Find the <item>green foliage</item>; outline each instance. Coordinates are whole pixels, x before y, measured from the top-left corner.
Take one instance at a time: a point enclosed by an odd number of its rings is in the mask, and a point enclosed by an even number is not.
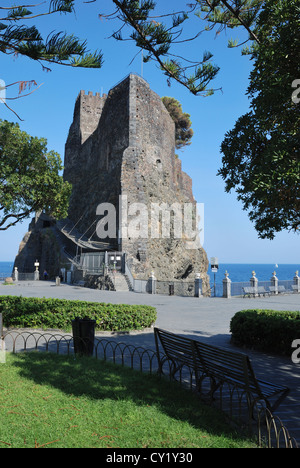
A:
[[[292,342],[300,337],[300,312],[294,311],[257,310],[244,310],[235,314],[230,323],[230,330],[232,334],[232,342],[237,345],[268,352],[285,355],[291,355],[292,346]]]
[[[210,62],[208,56],[204,54],[202,62],[198,60],[192,63],[188,61],[188,65],[185,65],[185,60],[171,53],[171,47],[178,42],[183,30],[184,24],[189,18],[189,11],[183,11],[175,13],[168,13],[164,15],[155,14],[153,11],[156,7],[156,2],[151,1],[121,0],[112,0],[118,10],[114,15],[107,15],[108,19],[112,16],[119,19],[123,25],[120,29],[113,34],[113,37],[118,40],[126,40],[130,39],[134,41],[137,47],[142,48],[146,53],[143,59],[145,63],[153,60],[157,62],[160,68],[167,77],[169,86],[173,79],[181,84],[194,94],[207,96],[214,92],[213,88],[208,89],[208,85],[213,78],[217,75],[219,68]],[[123,26],[129,26],[132,31],[126,39],[122,34]],[[192,6],[190,12],[196,8]],[[167,18],[169,21],[163,23]]]
[[[207,31],[218,27],[217,34],[228,29],[234,29],[242,26],[248,33],[248,38],[243,44],[249,40],[252,41],[258,41],[255,31],[256,22],[265,0],[212,0],[196,0],[199,9],[195,12],[197,16],[208,23]],[[228,44],[229,47],[236,47],[242,44],[238,40],[229,39]]]
[[[14,296],[0,296],[0,311],[3,315],[3,320],[6,327],[50,328],[70,330],[71,323],[76,317],[96,320],[96,329],[104,331],[121,331],[136,330],[150,327],[156,321],[156,309],[150,306],[140,305],[109,304],[80,301],[39,298],[26,298]]]
[[[27,218],[32,212],[42,210],[58,219],[65,218],[67,214],[68,204],[71,188],[70,183],[64,182],[60,173],[62,166],[60,156],[53,151],[47,152],[47,141],[29,135],[21,130],[18,124],[0,120],[0,230],[4,230],[14,225],[21,220]]]
[[[300,221],[300,136],[299,132],[300,120],[299,104],[295,104],[292,99],[292,83],[299,75],[300,48],[299,27],[299,6],[297,0],[283,0],[279,2],[266,1],[257,21],[256,30],[259,42],[252,51],[254,66],[250,76],[248,94],[251,100],[251,111],[238,119],[234,128],[226,134],[221,146],[223,167],[218,171],[226,183],[226,192],[235,189],[244,209],[249,211],[249,217],[253,221],[259,237],[273,239],[276,233],[285,230],[299,231]]]
[[[180,149],[191,144],[191,140],[194,133],[191,128],[191,124],[190,115],[182,111],[182,107],[179,101],[173,98],[169,97],[162,97],[162,101],[166,108],[170,114],[175,124],[175,145],[176,149]]]
[[[137,46],[147,51],[144,61],[155,60],[168,79],[168,84],[174,79],[195,95],[209,96],[215,91],[207,87],[218,73],[218,67],[211,63],[212,54],[204,52],[202,62],[189,60],[188,54],[180,55],[173,51],[174,46],[196,40],[203,32],[215,29],[217,34],[238,28],[241,33],[241,40],[229,38],[229,47],[245,46],[242,53],[250,55],[254,65],[250,78],[248,93],[251,100],[251,111],[238,120],[234,129],[227,133],[221,147],[223,165],[218,174],[222,176],[225,182],[225,191],[235,189],[258,233],[259,237],[273,239],[276,233],[285,230],[299,231],[300,221],[300,138],[299,129],[300,121],[299,104],[295,104],[292,99],[292,83],[299,78],[300,45],[299,26],[300,11],[299,0],[198,0],[183,7],[183,11],[176,13],[161,11],[162,3],[128,0],[121,1],[112,0],[117,7],[115,15],[124,25],[117,32],[118,39],[123,39],[121,33],[127,25],[135,31],[129,37],[135,41]],[[189,19],[196,13],[202,23],[197,34],[188,38]]]
[[[100,68],[102,65],[102,53],[96,52],[91,54],[87,49],[86,41],[80,41],[77,37],[60,32],[53,32],[44,40],[36,26],[29,26],[26,24],[27,20],[57,13],[72,13],[74,10],[74,0],[52,0],[44,3],[48,3],[48,10],[44,11],[41,7],[42,3],[30,6],[34,11],[29,10],[27,5],[15,6],[10,8],[1,7],[1,11],[7,11],[6,16],[0,18],[0,52],[7,54],[22,55],[37,61],[44,61],[77,67],[94,68]],[[16,24],[23,22],[25,19],[25,24]]]

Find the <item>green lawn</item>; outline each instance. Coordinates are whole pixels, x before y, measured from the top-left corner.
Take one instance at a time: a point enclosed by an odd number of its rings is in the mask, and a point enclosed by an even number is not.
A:
[[[1,413],[0,436],[0,448],[31,448],[36,447],[59,448],[111,448],[184,448],[203,447],[236,448],[256,447],[250,442],[243,439],[231,431],[222,414],[200,403],[196,396],[190,392],[180,389],[178,385],[159,378],[91,358],[78,358],[42,353],[30,353],[26,354],[7,354],[6,364],[0,364],[0,409]]]

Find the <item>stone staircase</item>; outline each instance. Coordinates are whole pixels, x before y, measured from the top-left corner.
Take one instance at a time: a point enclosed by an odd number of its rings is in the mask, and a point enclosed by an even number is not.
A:
[[[132,288],[130,283],[126,275],[122,273],[117,271],[116,273],[110,273],[109,275],[114,285],[116,291],[132,291]]]

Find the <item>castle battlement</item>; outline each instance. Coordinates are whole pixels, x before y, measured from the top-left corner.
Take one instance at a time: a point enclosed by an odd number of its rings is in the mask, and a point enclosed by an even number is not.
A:
[[[77,98],[85,96],[98,98],[102,99],[107,97],[107,95],[106,94],[102,94],[102,97],[100,93],[101,92],[96,92],[90,91],[86,92],[85,90],[81,90]]]
[[[93,133],[96,129],[99,123],[103,108],[107,98],[106,94],[101,95],[98,91],[95,94],[91,91],[85,92],[85,90],[81,90],[76,99],[73,119],[73,123],[70,129],[71,133],[73,131],[79,137],[80,135],[80,144],[83,144]]]

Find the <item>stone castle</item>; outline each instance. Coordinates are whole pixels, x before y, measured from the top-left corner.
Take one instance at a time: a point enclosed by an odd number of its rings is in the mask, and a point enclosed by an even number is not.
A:
[[[209,291],[208,262],[206,254],[202,247],[188,248],[184,234],[179,238],[174,235],[174,217],[170,215],[170,235],[165,237],[159,235],[151,237],[149,217],[145,221],[150,233],[140,230],[141,212],[136,209],[141,207],[150,213],[154,206],[163,204],[181,206],[196,206],[192,191],[192,179],[181,170],[181,161],[175,157],[175,125],[159,96],[151,90],[147,82],[137,75],[131,74],[106,95],[81,92],[76,101],[73,119],[65,146],[64,179],[72,183],[72,192],[67,220],[57,222],[43,214],[36,216],[22,242],[15,263],[20,272],[31,268],[35,260],[39,260],[40,270],[47,269],[51,276],[56,276],[62,265],[68,268],[68,261],[73,265],[72,270],[80,270],[83,256],[100,254],[104,252],[118,252],[126,255],[126,265],[130,270],[133,278],[145,280],[152,275],[159,281],[172,281],[193,282],[197,273],[202,280],[203,290]],[[107,215],[110,206],[115,208],[116,221],[107,230],[107,238],[99,239],[101,215]],[[137,226],[137,235],[128,230],[124,236],[124,207],[126,212],[126,223]],[[157,220],[160,233],[165,219],[160,216]],[[99,214],[99,206],[103,208]]]

